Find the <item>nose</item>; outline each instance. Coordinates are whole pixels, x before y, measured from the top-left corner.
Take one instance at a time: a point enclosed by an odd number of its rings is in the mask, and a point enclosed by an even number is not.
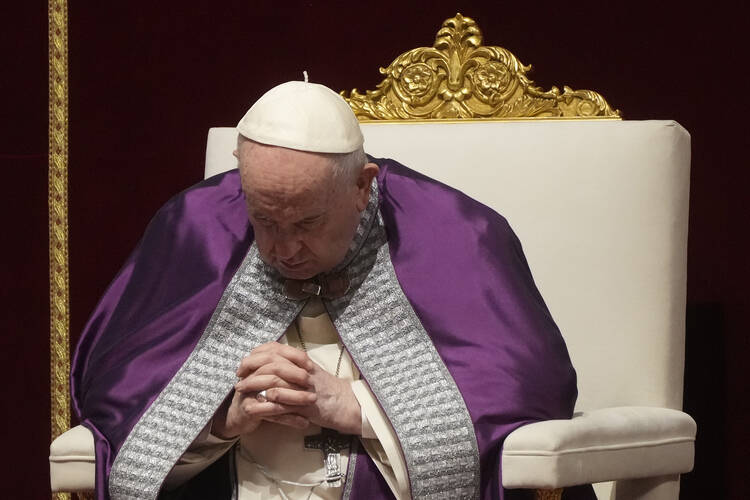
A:
[[[279,231],[274,242],[274,253],[277,259],[284,261],[290,260],[296,255],[298,254],[302,247],[302,243],[296,234],[287,232],[286,233]]]

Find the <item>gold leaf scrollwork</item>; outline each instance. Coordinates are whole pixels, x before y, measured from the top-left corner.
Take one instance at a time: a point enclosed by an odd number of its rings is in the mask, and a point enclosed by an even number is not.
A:
[[[372,91],[367,91],[363,94],[354,89],[348,94],[341,92],[361,121],[382,120],[509,118],[588,118],[599,117],[620,118],[620,112],[613,109],[599,93],[587,90],[574,90],[565,86],[562,95],[556,86],[545,92],[526,76],[532,66],[525,66],[511,53],[502,47],[482,45],[483,36],[474,20],[459,14],[446,20],[437,34],[433,47],[420,47],[401,54],[386,68],[379,68],[385,79]]]

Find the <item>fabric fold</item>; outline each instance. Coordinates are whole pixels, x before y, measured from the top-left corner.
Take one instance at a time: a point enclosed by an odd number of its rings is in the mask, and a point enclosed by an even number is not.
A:
[[[378,178],[377,245],[359,250],[368,262],[353,262],[360,280],[347,296],[330,302],[329,313],[355,363],[386,413],[403,446],[414,499],[454,489],[457,497],[503,498],[499,457],[504,436],[523,423],[571,416],[576,396],[575,375],[561,336],[535,286],[519,243],[506,221],[490,209],[455,190],[389,160],[376,160],[380,167]],[[191,432],[176,424],[162,436],[149,430],[134,448],[146,454],[154,443],[169,443],[170,437],[184,432],[186,448],[227,393],[210,398],[194,397],[193,391],[208,391],[204,372],[215,371],[227,374],[215,392],[229,391],[235,362],[253,342],[238,341],[248,332],[233,332],[219,312],[228,306],[235,321],[274,331],[269,340],[277,339],[297,312],[283,305],[285,321],[255,322],[246,302],[220,303],[252,245],[252,229],[248,223],[237,171],[216,176],[178,195],[163,208],[89,320],[74,359],[71,381],[75,410],[97,438],[98,498],[107,498],[108,473],[115,457],[128,465],[126,436],[139,434],[137,422],[150,418],[144,414],[157,398],[167,398],[164,388],[174,379],[180,379],[186,396],[169,398],[178,406],[201,413],[190,418]],[[345,494],[351,498],[388,498],[390,489],[366,453],[359,453]],[[200,358],[199,369],[186,369],[198,340],[211,321],[228,331]],[[224,481],[223,459],[196,479]],[[158,416],[166,423],[175,419],[168,410]],[[165,459],[156,454],[150,467]],[[247,282],[248,294],[258,287]]]

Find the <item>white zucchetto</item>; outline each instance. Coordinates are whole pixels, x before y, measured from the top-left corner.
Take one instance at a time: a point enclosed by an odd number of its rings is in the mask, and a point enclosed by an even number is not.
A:
[[[237,132],[247,138],[262,144],[278,146],[302,151],[324,153],[347,153],[355,151],[363,144],[364,140],[358,121],[350,107],[341,96],[323,85],[298,81],[291,81],[279,85],[269,90],[254,103],[237,125]]]

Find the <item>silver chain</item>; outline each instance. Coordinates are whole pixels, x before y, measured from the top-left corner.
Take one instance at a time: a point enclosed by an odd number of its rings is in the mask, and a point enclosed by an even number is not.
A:
[[[306,345],[303,338],[301,334],[301,330],[299,322],[299,315],[295,320],[295,325],[299,342],[304,352],[308,352]],[[335,375],[338,378],[344,350],[344,347],[342,343],[337,342],[340,346],[340,350],[336,366]]]

